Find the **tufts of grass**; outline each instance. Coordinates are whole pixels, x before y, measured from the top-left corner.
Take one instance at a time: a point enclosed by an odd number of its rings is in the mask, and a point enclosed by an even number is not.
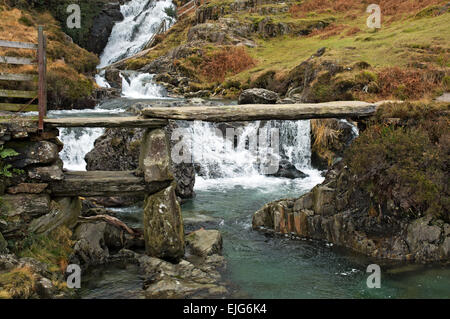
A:
[[[50,271],[64,273],[68,264],[68,259],[72,250],[73,243],[71,240],[72,232],[66,227],[62,226],[45,235],[34,235],[32,234],[21,242],[16,244],[15,251],[19,257],[30,257],[40,261],[48,265]]]
[[[36,281],[35,276],[29,267],[25,267],[13,269],[11,272],[0,273],[0,299],[10,299],[14,298],[19,299],[27,299],[33,296],[35,291]]]

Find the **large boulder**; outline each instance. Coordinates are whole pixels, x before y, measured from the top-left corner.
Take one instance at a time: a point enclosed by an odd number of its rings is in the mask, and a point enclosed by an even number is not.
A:
[[[41,216],[49,212],[50,206],[50,196],[47,194],[17,194],[15,195],[2,195],[2,201],[0,207],[0,212],[7,217],[11,217],[20,216],[25,219],[27,219],[25,215],[33,218]]]
[[[42,193],[44,194],[30,194],[2,195],[0,205],[0,227],[3,234],[7,239],[21,237],[26,233],[28,226],[33,220],[49,213],[51,200],[48,194]]]
[[[255,88],[251,89],[248,89],[243,91],[239,97],[239,99],[238,103],[241,104],[276,104],[277,100],[279,99],[279,95],[276,93],[272,91],[260,88]]]
[[[155,194],[148,196],[144,205],[144,236],[147,255],[164,259],[177,261],[183,257],[185,248],[183,223],[180,206],[177,200],[175,192],[175,186],[174,184]]]
[[[222,256],[216,254],[207,257],[198,264],[185,260],[181,260],[178,264],[173,264],[154,257],[144,256],[140,256],[136,257],[141,270],[146,278],[144,285],[145,293],[146,298],[154,299],[191,298],[213,298],[224,297],[228,294],[228,290],[221,281],[221,276],[218,270],[224,266],[225,262]]]
[[[104,221],[99,221],[97,222],[83,222],[74,230],[74,239],[76,240],[70,260],[70,262],[78,264],[84,267],[89,266],[105,264],[107,262],[110,255],[110,249],[114,249],[118,250],[123,247],[122,237],[122,233],[120,229]]]

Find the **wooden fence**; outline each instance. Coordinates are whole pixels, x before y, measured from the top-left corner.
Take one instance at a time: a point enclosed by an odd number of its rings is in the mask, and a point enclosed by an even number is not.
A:
[[[39,130],[43,130],[44,120],[47,110],[46,66],[46,37],[43,31],[43,26],[38,26],[38,44],[10,41],[0,40],[0,47],[18,49],[24,49],[36,51],[36,59],[18,57],[0,56],[0,63],[14,65],[37,65],[38,75],[22,74],[4,73],[0,72],[0,80],[7,81],[18,81],[23,82],[25,81],[38,82],[38,89],[32,91],[12,90],[0,89],[0,97],[11,98],[30,99],[29,103],[0,103],[0,111],[18,112],[39,111]],[[37,99],[38,105],[32,104]]]

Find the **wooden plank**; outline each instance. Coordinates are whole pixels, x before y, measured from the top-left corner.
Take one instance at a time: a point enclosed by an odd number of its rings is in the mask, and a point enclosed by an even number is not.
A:
[[[364,102],[350,101],[333,102],[314,104],[283,104],[269,105],[265,104],[259,105],[235,105],[207,107],[198,106],[176,107],[152,107],[146,108],[141,112],[146,118],[163,119],[183,120],[192,121],[197,120],[215,122],[250,121],[261,120],[298,120],[324,118],[348,118],[352,117],[359,118],[372,116],[376,110],[376,105]]]
[[[2,73],[0,71],[0,80],[13,81],[37,81],[38,77],[36,75],[24,74],[20,74]]]
[[[49,187],[53,195],[58,196],[82,196],[86,197],[107,196],[125,196],[156,193],[169,185],[171,181],[146,183],[144,177],[136,176],[133,171],[82,171],[75,171],[73,172],[66,172],[62,181],[51,182]]]
[[[15,104],[10,103],[0,103],[0,110],[3,111],[16,112],[20,111],[25,112],[37,112],[38,110],[38,105]]]
[[[16,57],[0,56],[0,63],[10,64],[19,65],[34,65],[36,64],[32,59],[28,58]]]
[[[168,124],[167,120],[159,119],[148,119],[136,117],[101,117],[89,118],[75,117],[72,118],[45,119],[44,123],[46,127],[54,128],[59,127],[90,127],[117,128],[121,127],[126,128],[154,128],[163,127]]]
[[[32,43],[19,42],[13,41],[0,40],[0,47],[16,48],[23,49],[37,49],[37,45]]]
[[[0,97],[7,97],[26,98],[35,98],[38,94],[38,92],[36,91],[30,91],[12,90],[8,90],[0,89]]]

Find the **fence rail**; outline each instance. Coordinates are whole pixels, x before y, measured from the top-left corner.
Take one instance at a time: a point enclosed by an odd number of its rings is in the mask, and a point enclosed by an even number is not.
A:
[[[32,50],[36,52],[37,59],[18,57],[4,56],[0,56],[0,64],[19,65],[37,65],[38,75],[6,73],[0,73],[0,81],[7,81],[30,82],[38,82],[38,89],[27,91],[20,90],[0,89],[0,97],[5,98],[9,98],[32,99],[27,103],[0,102],[0,111],[17,112],[39,111],[39,118],[38,127],[41,132],[44,127],[44,117],[46,116],[47,108],[46,63],[46,44],[47,40],[44,34],[42,26],[38,26],[38,44],[12,41],[0,40],[0,47],[7,48]],[[38,98],[38,105],[32,104]]]

